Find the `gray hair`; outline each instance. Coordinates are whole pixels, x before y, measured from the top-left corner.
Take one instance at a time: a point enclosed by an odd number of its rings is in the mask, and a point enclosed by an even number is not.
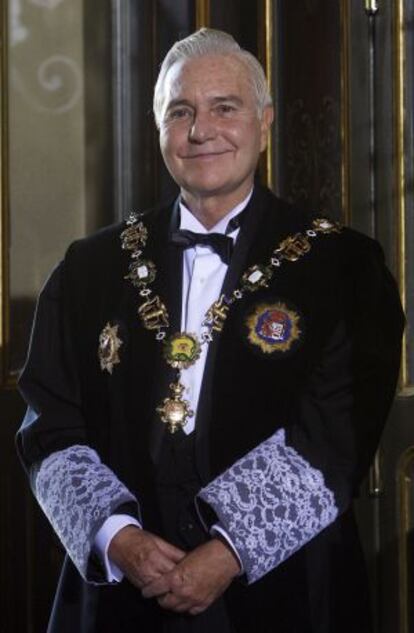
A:
[[[241,48],[231,35],[222,31],[208,28],[202,28],[187,37],[175,43],[167,54],[162,63],[155,87],[154,92],[153,109],[156,123],[158,128],[160,127],[165,96],[164,91],[164,85],[166,76],[171,67],[178,61],[190,59],[206,55],[231,55],[241,60],[248,69],[251,83],[256,98],[259,116],[263,113],[264,108],[272,104],[272,99],[268,87],[264,71],[259,61],[249,52]]]

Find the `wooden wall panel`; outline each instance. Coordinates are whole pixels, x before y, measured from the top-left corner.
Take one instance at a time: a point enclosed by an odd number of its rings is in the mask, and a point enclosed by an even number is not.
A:
[[[279,49],[279,101],[276,105],[280,131],[279,162],[281,166],[280,179],[280,192],[283,197],[307,207],[318,209],[337,218],[341,218],[341,117],[340,104],[341,98],[340,39],[340,4],[329,0],[321,0],[312,2],[301,1],[292,3],[279,2],[278,25],[280,42]]]

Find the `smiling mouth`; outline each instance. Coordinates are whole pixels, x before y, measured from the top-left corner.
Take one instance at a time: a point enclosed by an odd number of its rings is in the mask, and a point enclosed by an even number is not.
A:
[[[214,152],[210,152],[202,153],[191,155],[187,155],[182,158],[186,160],[197,159],[206,159],[213,158],[224,155],[230,153],[230,150],[224,150],[226,151]]]

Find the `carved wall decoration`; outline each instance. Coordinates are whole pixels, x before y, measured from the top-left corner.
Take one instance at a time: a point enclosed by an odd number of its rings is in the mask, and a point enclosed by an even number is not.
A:
[[[60,114],[65,113],[77,105],[82,95],[82,75],[78,64],[72,58],[57,54],[51,56],[40,63],[37,68],[35,75],[37,79],[37,85],[30,85],[31,76],[25,80],[20,72],[15,68],[11,67],[11,80],[14,87],[26,101],[30,105],[38,112],[48,112],[54,114]],[[45,103],[48,99],[53,102],[49,104]]]
[[[12,384],[25,359],[36,297],[49,272],[61,258],[68,244],[85,233],[86,220],[84,108],[84,45],[81,25],[85,10],[82,0],[49,0],[8,0],[7,5],[9,12],[10,35],[7,56],[7,92],[9,148],[9,165],[10,247],[5,247],[10,262],[8,278],[8,294],[3,297],[5,313],[3,338],[9,341],[5,371],[7,382]]]
[[[25,13],[24,6],[21,0],[10,0],[10,35],[9,40],[11,48],[22,48],[23,44],[30,46],[30,64],[14,63],[12,55],[9,73],[12,88],[17,90],[29,105],[39,112],[46,112],[56,114],[62,114],[74,107],[79,101],[82,95],[82,76],[79,63],[61,50],[57,50],[45,58],[36,60],[36,54],[32,60],[33,53],[42,54],[43,48],[40,42],[39,35],[44,32],[45,24],[40,14],[38,22]],[[29,4],[35,5],[40,11],[56,9],[65,0],[28,0]],[[26,20],[30,20],[30,29]]]

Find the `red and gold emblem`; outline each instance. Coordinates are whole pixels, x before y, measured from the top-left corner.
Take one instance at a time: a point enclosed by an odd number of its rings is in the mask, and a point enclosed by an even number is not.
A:
[[[294,344],[300,340],[302,333],[300,326],[300,318],[299,314],[282,302],[280,301],[275,303],[269,304],[262,303],[256,306],[254,310],[248,317],[246,322],[248,329],[248,338],[249,342],[258,347],[266,354],[270,354],[276,352],[286,352],[290,350]]]

